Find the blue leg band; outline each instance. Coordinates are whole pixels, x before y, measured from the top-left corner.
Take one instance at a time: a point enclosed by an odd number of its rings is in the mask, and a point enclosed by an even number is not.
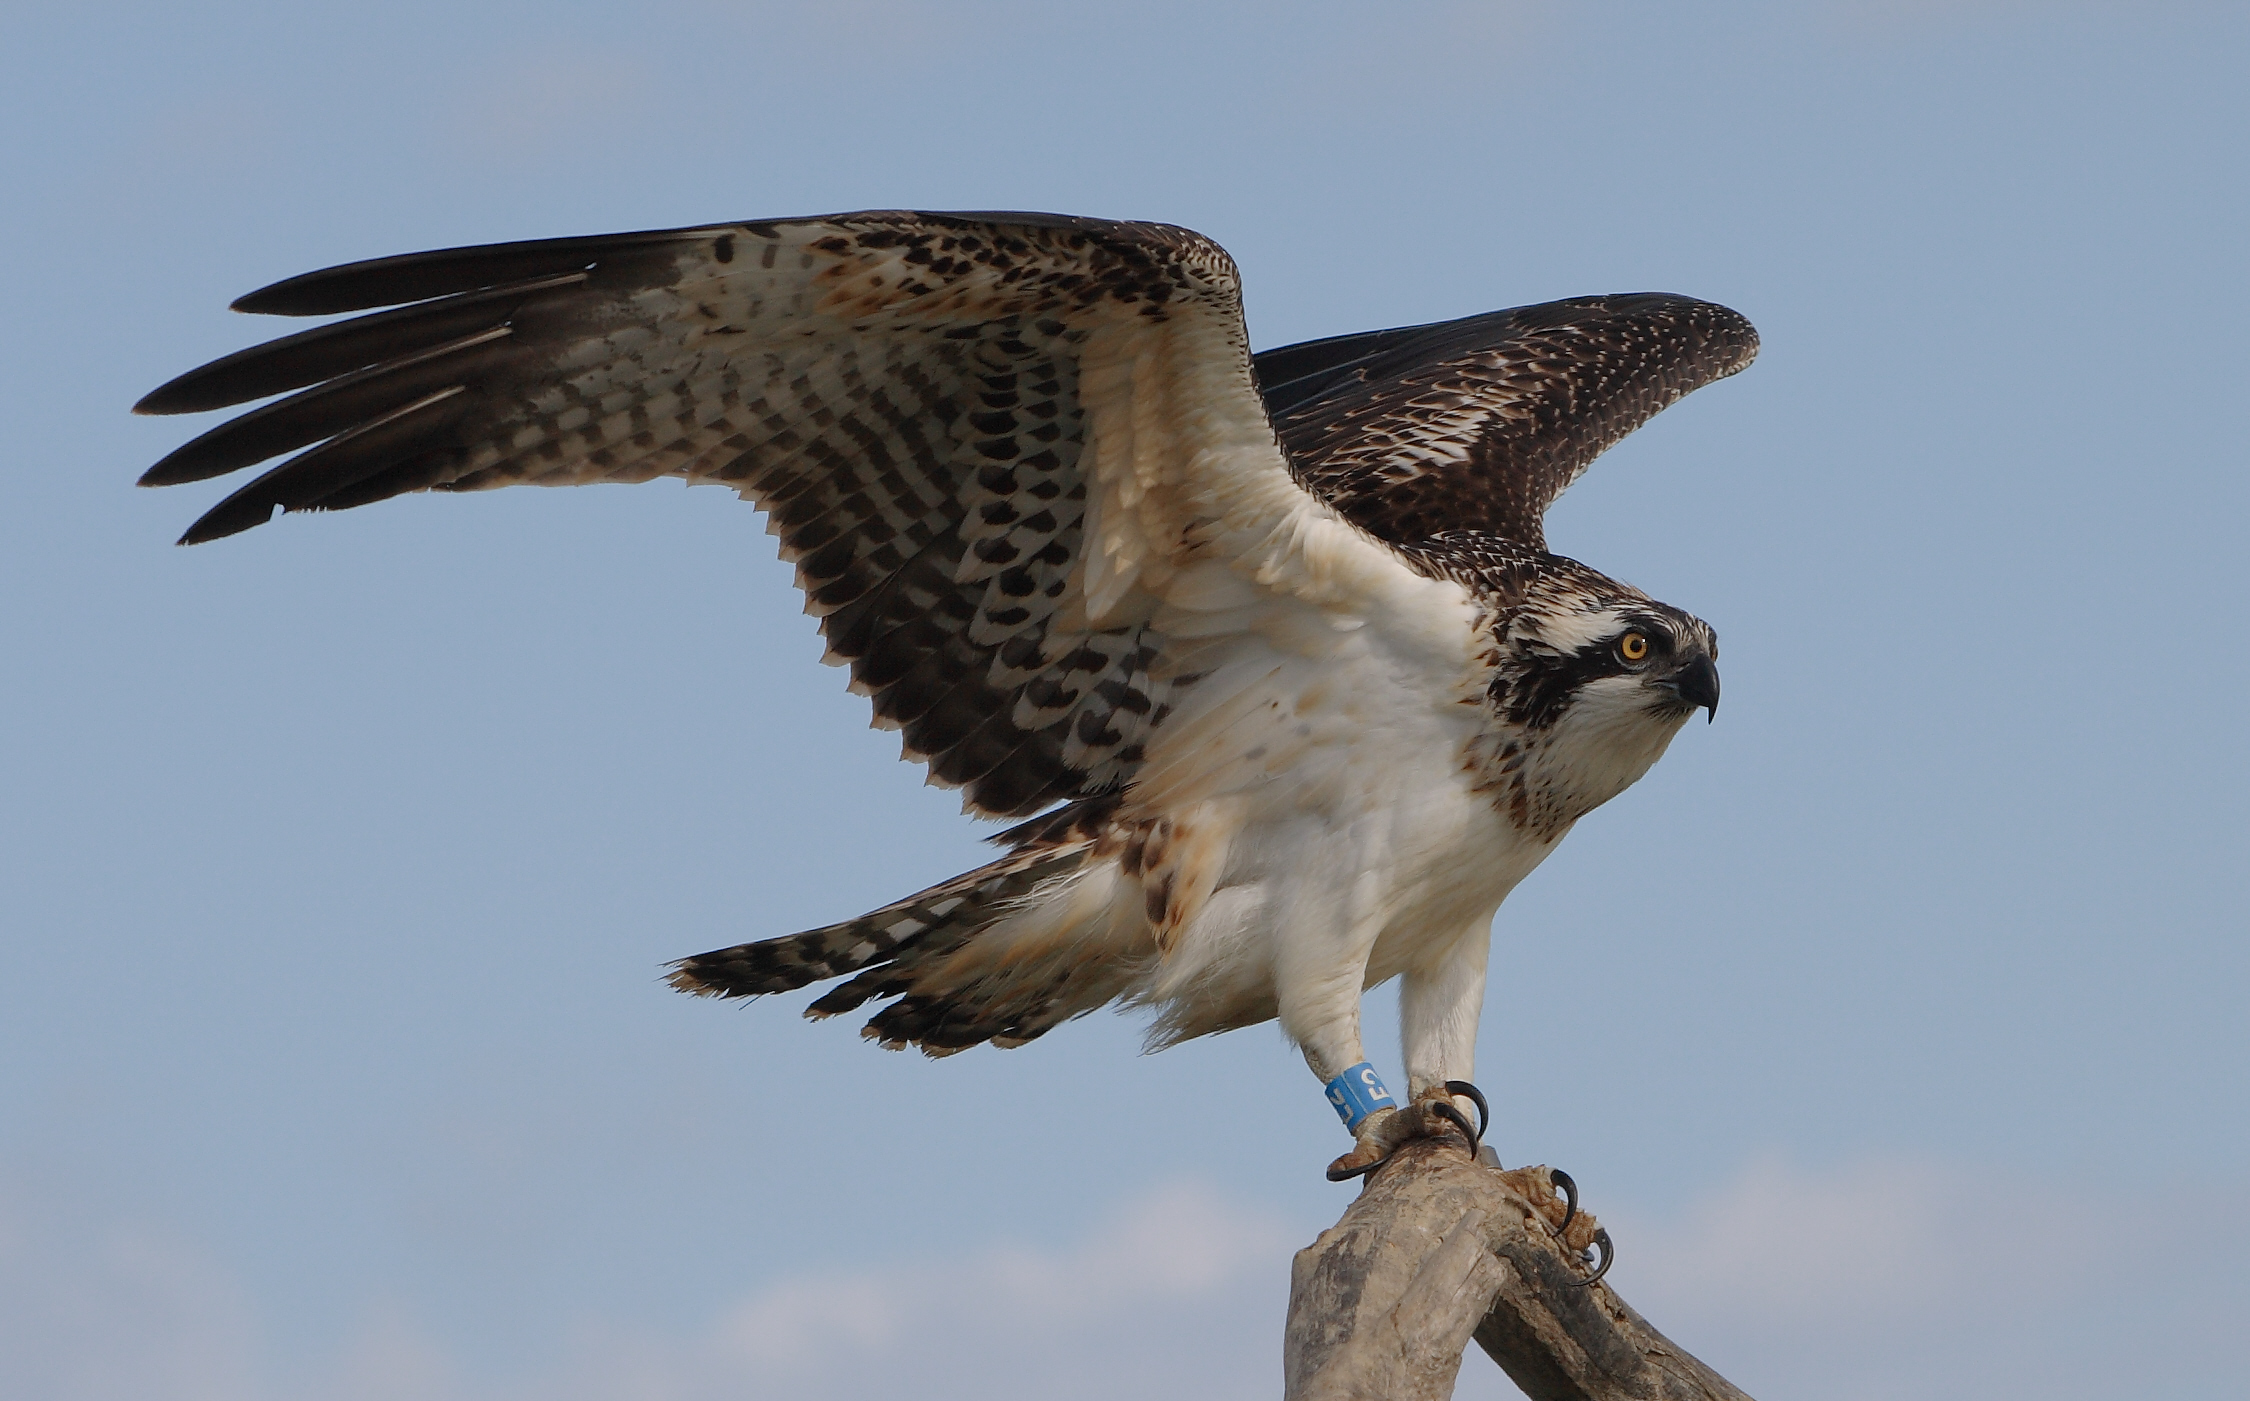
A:
[[[1378,1108],[1395,1107],[1395,1100],[1383,1084],[1371,1064],[1362,1061],[1327,1083],[1325,1089],[1327,1097],[1348,1130],[1355,1133],[1361,1122]]]

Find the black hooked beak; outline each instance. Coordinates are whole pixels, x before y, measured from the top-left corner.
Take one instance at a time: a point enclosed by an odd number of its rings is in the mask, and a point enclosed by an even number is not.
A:
[[[1714,663],[1710,658],[1698,655],[1683,665],[1662,683],[1676,693],[1690,710],[1699,707],[1706,709],[1707,719],[1714,720],[1720,696],[1720,680]]]

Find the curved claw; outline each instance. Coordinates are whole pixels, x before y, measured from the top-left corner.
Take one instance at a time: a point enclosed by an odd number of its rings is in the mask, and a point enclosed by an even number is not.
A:
[[[1447,1100],[1433,1100],[1428,1103],[1428,1111],[1448,1120],[1458,1127],[1468,1140],[1471,1159],[1476,1158],[1480,1144],[1480,1135],[1470,1124],[1466,1116]]]
[[[1325,1176],[1329,1182],[1340,1183],[1369,1174],[1382,1164],[1383,1159],[1371,1159],[1365,1163],[1347,1166],[1346,1161],[1350,1154],[1331,1163],[1326,1170]]]
[[[1596,1230],[1592,1241],[1599,1251],[1599,1263],[1593,1274],[1586,1279],[1574,1282],[1576,1287],[1585,1287],[1593,1285],[1603,1277],[1614,1261],[1614,1248],[1609,1234],[1605,1228]]]
[[[1566,1214],[1557,1229],[1558,1234],[1567,1229],[1578,1210],[1578,1195],[1575,1182],[1569,1174],[1561,1170],[1549,1168],[1548,1172],[1553,1185],[1564,1193],[1566,1201]]]
[[[1480,1143],[1489,1127],[1491,1113],[1486,1098],[1473,1083],[1457,1080],[1443,1081],[1443,1088],[1450,1094],[1468,1098],[1476,1105],[1479,1113],[1479,1126],[1474,1138]]]

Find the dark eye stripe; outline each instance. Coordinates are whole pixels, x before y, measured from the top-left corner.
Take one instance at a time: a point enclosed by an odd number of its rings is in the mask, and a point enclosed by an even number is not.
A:
[[[1716,660],[1715,635],[1697,619],[1637,609],[1612,611],[1598,622],[1582,613],[1573,621],[1598,626],[1604,623],[1617,630],[1582,641],[1570,652],[1551,650],[1562,642],[1535,622],[1518,638],[1509,638],[1504,628],[1496,639],[1503,647],[1488,693],[1495,708],[1507,721],[1536,731],[1554,725],[1583,686],[1605,677],[1639,675],[1647,666],[1666,665],[1682,654],[1705,650]],[[1645,646],[1639,657],[1628,657],[1623,650],[1625,639],[1638,633]]]

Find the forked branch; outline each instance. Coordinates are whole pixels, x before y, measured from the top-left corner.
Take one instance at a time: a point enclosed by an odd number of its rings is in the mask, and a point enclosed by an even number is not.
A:
[[[1666,1338],[1601,1282],[1589,1283],[1583,1253],[1600,1228],[1589,1214],[1570,1216],[1542,1167],[1504,1171],[1468,1159],[1465,1140],[1449,1136],[1411,1142],[1380,1169],[1338,1223],[1296,1256],[1284,1352],[1287,1401],[1441,1401],[1451,1395],[1465,1346],[1472,1336],[1533,1401],[1750,1401],[1745,1394]]]

